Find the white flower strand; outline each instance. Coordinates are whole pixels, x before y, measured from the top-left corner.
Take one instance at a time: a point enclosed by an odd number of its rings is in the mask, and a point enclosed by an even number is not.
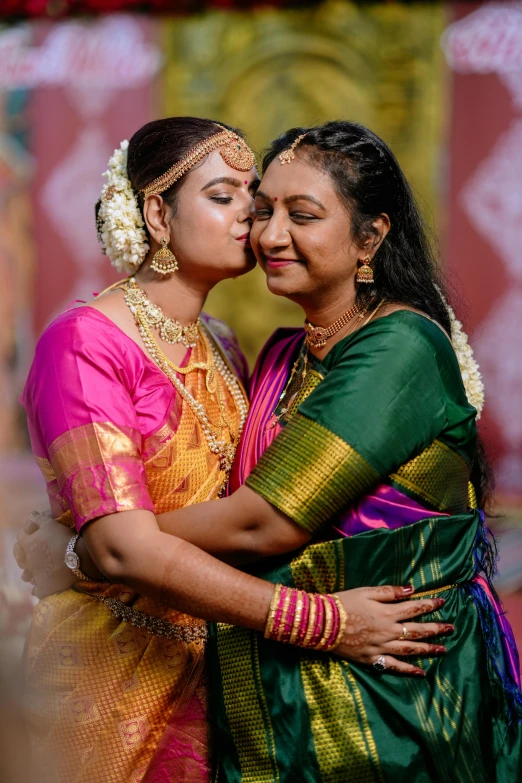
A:
[[[452,308],[443,295],[441,290],[437,287],[438,291],[447,309],[450,320],[451,328],[451,341],[458,361],[467,398],[469,402],[477,411],[477,419],[480,418],[484,405],[485,397],[483,380],[479,370],[479,366],[474,357],[473,351],[470,345],[462,324],[457,318]]]
[[[127,176],[127,157],[128,141],[124,140],[109,160],[109,169],[102,175],[108,179],[102,190],[97,222],[104,253],[108,256],[113,266],[120,272],[131,274],[137,270],[144,260],[149,249],[145,227],[136,195]]]

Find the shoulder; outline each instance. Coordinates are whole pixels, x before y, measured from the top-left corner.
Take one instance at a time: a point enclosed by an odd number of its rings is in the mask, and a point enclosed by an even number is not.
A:
[[[242,351],[237,337],[234,331],[230,326],[220,319],[216,318],[205,313],[200,316],[202,321],[214,339],[225,354],[232,365],[238,377],[244,385],[247,383],[249,371],[247,360]]]
[[[40,373],[47,367],[48,372],[54,366],[55,370],[61,367],[77,374],[84,367],[88,366],[100,373],[107,373],[118,378],[127,385],[130,381],[130,377],[142,362],[141,349],[106,316],[94,308],[87,306],[82,306],[68,310],[56,318],[45,330],[37,343],[33,368],[37,368]]]
[[[238,343],[238,339],[234,331],[227,323],[220,319],[203,312],[202,312],[200,317],[203,322],[214,336]]]
[[[280,348],[289,343],[296,342],[304,338],[304,329],[301,327],[280,327],[273,332],[261,349],[260,355],[265,354],[275,347]]]
[[[454,350],[449,337],[439,325],[424,315],[408,310],[398,310],[388,315],[374,320],[352,335],[351,338],[338,345],[341,349],[340,353],[344,354],[361,351],[373,351],[383,353],[396,352],[405,359],[417,356],[435,357],[439,359],[444,357],[451,362],[456,361]]]
[[[70,308],[55,318],[46,328],[40,338],[39,343],[50,344],[57,342],[65,335],[69,335],[69,338],[82,335],[85,339],[97,342],[101,340],[100,333],[106,333],[117,328],[109,319],[96,309],[90,306],[82,306]]]
[[[255,372],[259,370],[259,367],[266,361],[268,357],[281,354],[286,349],[292,349],[296,346],[301,343],[304,337],[304,329],[295,327],[280,327],[270,336],[261,349],[257,359]]]

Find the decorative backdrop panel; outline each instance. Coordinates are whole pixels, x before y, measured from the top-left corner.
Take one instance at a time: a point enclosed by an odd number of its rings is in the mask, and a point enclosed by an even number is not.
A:
[[[453,116],[451,125],[449,223],[446,258],[448,274],[463,294],[469,306],[468,321],[486,387],[486,409],[481,426],[494,463],[499,494],[506,505],[522,504],[522,254],[520,248],[522,217],[522,3],[484,4],[455,3],[455,21],[444,34],[443,47],[453,72]]]

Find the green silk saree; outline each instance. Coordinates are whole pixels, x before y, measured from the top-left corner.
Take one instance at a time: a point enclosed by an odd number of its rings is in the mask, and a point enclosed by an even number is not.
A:
[[[482,783],[513,783],[520,778],[522,723],[522,708],[516,647],[486,574],[492,565],[481,512],[474,507],[473,468],[476,451],[475,410],[468,404],[452,345],[439,327],[422,316],[404,310],[374,321],[338,343],[320,364],[316,360],[281,429],[272,415],[304,338],[301,331],[278,331],[264,349],[252,380],[252,406],[232,481],[232,489],[244,482],[315,536],[304,550],[262,563],[253,570],[268,580],[313,591],[328,592],[368,585],[413,584],[419,593],[440,593],[447,603],[429,618],[456,624],[455,634],[444,639],[447,655],[418,661],[428,673],[426,679],[401,677],[329,656],[277,644],[244,629],[218,624],[211,632],[212,689],[216,744],[220,765],[218,783],[368,783],[390,781]]]

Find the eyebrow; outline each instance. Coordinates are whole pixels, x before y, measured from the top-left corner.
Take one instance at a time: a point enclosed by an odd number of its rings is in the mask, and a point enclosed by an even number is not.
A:
[[[242,187],[243,183],[239,180],[235,178],[227,176],[223,176],[215,178],[206,184],[201,190],[203,191],[208,189],[216,185],[221,184],[227,184],[238,188]],[[260,181],[257,177],[249,186],[249,190],[256,190]]]
[[[282,200],[285,205],[288,205],[301,200],[309,201],[317,206],[322,209],[325,209],[324,205],[317,199],[310,195],[300,194],[296,194],[288,197]],[[262,191],[258,190],[257,191],[256,195],[265,200],[269,202],[273,202],[273,199]]]

